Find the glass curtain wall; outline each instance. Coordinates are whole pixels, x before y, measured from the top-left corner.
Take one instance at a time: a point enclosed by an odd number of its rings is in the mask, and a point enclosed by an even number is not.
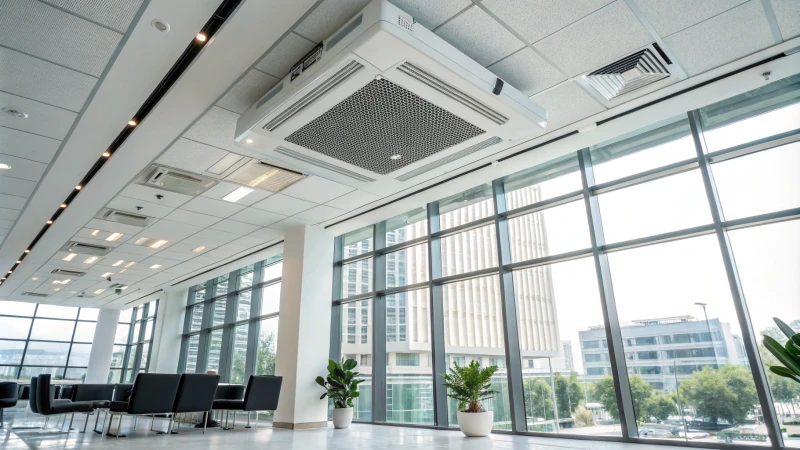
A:
[[[242,268],[190,288],[189,292],[179,371],[185,373],[205,373],[210,370],[219,373],[223,383],[245,384],[250,375],[273,375],[275,368],[282,265],[282,255],[268,259]]]
[[[440,376],[456,363],[498,367],[493,384],[497,396],[483,405],[494,412],[494,429],[525,433],[593,437],[632,441],[660,440],[677,445],[800,447],[799,384],[771,373],[765,364],[777,362],[761,345],[762,335],[787,342],[771,318],[779,317],[800,333],[800,114],[800,74],[522,171],[336,238],[331,358],[355,358],[366,381],[356,408],[356,420],[456,427],[455,404],[447,398]]]
[[[132,383],[138,373],[145,373],[149,371],[149,356],[152,351],[152,343],[158,309],[158,299],[127,310],[121,311],[117,327],[108,379],[108,383]]]
[[[50,374],[56,379],[77,380],[82,381],[85,377],[98,314],[98,309],[4,301],[0,301],[0,380],[28,379],[39,374]]]

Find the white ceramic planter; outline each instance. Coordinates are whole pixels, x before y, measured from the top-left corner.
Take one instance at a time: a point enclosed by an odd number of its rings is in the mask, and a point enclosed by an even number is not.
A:
[[[336,429],[345,429],[349,427],[352,421],[353,415],[353,408],[334,408],[332,414],[332,418],[333,424]]]
[[[457,414],[457,418],[460,429],[467,437],[481,437],[488,436],[492,430],[493,420],[493,412],[491,411],[476,413],[463,412],[459,411]]]

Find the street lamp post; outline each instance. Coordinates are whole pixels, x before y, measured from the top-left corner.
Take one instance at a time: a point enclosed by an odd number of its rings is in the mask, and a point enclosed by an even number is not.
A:
[[[714,356],[716,359],[716,350],[713,335],[711,330],[706,308],[708,303],[700,302],[695,302],[695,305],[700,306],[703,310],[708,333],[711,340],[712,350],[714,352]]]

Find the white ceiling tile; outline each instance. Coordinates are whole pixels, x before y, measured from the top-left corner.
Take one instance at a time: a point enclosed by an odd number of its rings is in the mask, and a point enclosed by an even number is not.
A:
[[[445,24],[436,30],[437,34],[462,52],[484,66],[492,64],[522,48],[525,45],[510,32],[479,7],[474,6]]]
[[[314,10],[314,11],[295,28],[295,31],[307,38],[315,42],[321,42],[330,37],[337,30],[344,25],[369,3],[370,0],[326,0]]]
[[[6,176],[0,175],[0,194],[5,194],[25,197],[29,197],[33,192],[37,183],[32,181]]]
[[[662,38],[701,22],[737,6],[748,0],[705,0],[701,1],[691,0],[671,0],[667,2],[656,0],[634,0],[636,5]]]
[[[549,121],[547,127],[548,132],[553,131],[587,117],[605,110],[591,95],[587,93],[574,81],[569,81],[562,84],[540,94],[533,96],[532,99],[548,111],[548,117]]]
[[[652,42],[652,37],[625,3],[618,1],[560,30],[537,42],[534,47],[570,76],[574,76],[589,70],[609,63]]]
[[[282,238],[283,236],[283,232],[270,228],[265,227],[250,233],[250,236],[256,237],[265,241],[269,241]]]
[[[240,151],[235,147],[233,139],[235,135],[236,123],[240,115],[219,107],[213,107],[190,128],[184,135],[186,138],[219,148],[235,152]]]
[[[281,191],[282,194],[321,204],[343,195],[356,189],[318,176],[309,176]]]
[[[292,66],[311,50],[315,47],[315,43],[310,41],[305,38],[293,33],[289,33],[268,53],[259,61],[255,67],[259,70],[275,77],[276,81],[273,85],[277,83],[277,80],[284,78],[289,72]]]
[[[0,41],[3,45],[42,59],[97,77],[101,75],[122,37],[120,33],[88,21],[36,0],[16,0],[7,4],[0,15]]]
[[[48,3],[75,14],[106,26],[118,31],[121,33],[125,33],[142,4],[143,0],[103,0],[101,4],[91,0],[47,0]]]
[[[274,229],[282,233],[286,231],[291,228],[302,226],[308,226],[313,225],[312,223],[301,219],[296,217],[290,217],[271,225],[270,228]]]
[[[27,119],[16,118],[5,114],[0,114],[0,126],[28,132],[56,139],[63,139],[69,131],[77,115],[76,113],[26,98],[0,91],[0,105],[12,107],[30,115]]]
[[[284,218],[286,216],[253,208],[248,208],[230,217],[230,219],[237,221],[260,226],[267,226]]]
[[[126,261],[126,263],[133,262],[138,262],[145,258],[142,254],[127,253],[123,251],[130,247],[126,247],[120,246],[115,249],[111,252],[106,255],[106,258],[112,261],[112,263],[120,259]],[[123,263],[121,268],[125,268]],[[136,267],[132,266],[131,268]]]
[[[169,240],[171,245],[202,230],[206,226],[199,222],[187,222],[171,221],[168,217],[149,227],[140,233],[137,237],[144,237]],[[195,217],[187,216],[182,217],[188,220]],[[198,215],[198,214],[190,212],[185,212],[191,215]],[[220,219],[208,216],[211,219],[218,220]],[[176,210],[173,214],[177,213],[182,210]]]
[[[288,216],[290,216],[311,208],[315,206],[315,203],[310,202],[287,196],[279,193],[277,193],[253,205],[254,208],[256,208]]]
[[[159,204],[128,197],[118,195],[107,204],[107,207],[118,210],[127,211],[132,213],[144,215],[152,217],[163,218],[176,208],[163,204]]]
[[[489,67],[493,73],[527,96],[535,94],[564,81],[566,77],[544,59],[527,47]]]
[[[179,209],[174,211],[164,218],[167,220],[187,224],[200,225],[198,226],[207,227],[221,220],[217,217],[201,214],[194,212]]]
[[[266,242],[266,240],[253,236],[243,236],[233,241],[232,241],[230,245],[237,245],[243,247],[247,249],[257,246],[262,245]]]
[[[5,175],[32,181],[39,181],[47,168],[47,164],[6,154],[5,155],[0,148],[0,162],[11,166],[11,168],[3,172]]]
[[[423,0],[388,0],[393,4],[400,8],[400,9],[413,16],[415,22],[422,24],[425,28],[432,30],[443,23],[448,19],[472,4],[470,0],[439,0],[435,1]]]
[[[14,222],[13,220],[1,219],[0,220],[0,228],[7,229],[9,229],[13,226]]]
[[[192,236],[191,240],[198,243],[198,245],[203,245],[212,246],[207,243],[213,242],[215,246],[229,242],[241,236],[240,235],[211,229],[205,229]]]
[[[217,230],[242,235],[251,233],[259,229],[259,226],[236,221],[228,219],[225,219],[213,225],[209,228],[213,230]]]
[[[514,30],[526,38],[527,42],[535,42],[596,11],[615,0],[571,0],[567,2],[560,0],[484,0],[483,4]]]
[[[24,132],[9,128],[0,127],[0,153],[14,156],[47,164],[51,162],[61,143],[59,140]],[[26,119],[15,119],[24,122]]]
[[[194,197],[191,196],[172,192],[148,186],[132,183],[122,190],[119,195],[126,197],[164,205],[173,208],[177,208]],[[161,195],[162,199],[158,199],[156,195]]]
[[[665,38],[665,41],[685,70],[691,75],[696,75],[775,44],[760,2],[751,1],[747,3]]]
[[[0,90],[76,112],[80,111],[97,81],[96,78],[67,68],[50,63],[4,47],[0,47],[0,73]]]
[[[251,69],[233,86],[217,104],[220,107],[237,113],[242,114],[254,104],[276,84],[280,79],[255,69]]]
[[[203,197],[197,197],[182,206],[180,209],[201,213],[221,218],[229,217],[231,215],[245,208],[245,206],[235,203]]]
[[[771,0],[771,2],[783,39],[786,40],[800,35],[800,3],[796,0]]]
[[[323,222],[332,219],[345,213],[346,212],[326,205],[321,205],[295,215],[294,217],[315,223]]]
[[[356,190],[327,202],[326,204],[335,208],[347,211],[350,211],[357,208],[379,199],[379,197],[373,194],[368,192]]]
[[[15,209],[11,209],[0,207],[0,219],[8,220],[12,220],[12,221],[17,219],[21,211]]]
[[[104,241],[111,236],[112,233],[121,232],[112,230],[102,230],[87,228],[83,228],[74,235],[78,238],[89,239],[96,241],[99,245],[103,245],[102,242],[115,242],[119,244],[127,242],[134,234],[122,234],[122,236],[118,236],[114,241]],[[99,232],[93,235],[94,231],[98,231]]]
[[[19,210],[23,209],[24,206],[28,198],[10,195],[0,194],[0,205],[6,208]]]
[[[158,158],[157,163],[196,173],[201,173],[229,154],[227,151],[208,145],[188,139],[182,138],[174,143],[167,151]]]
[[[225,181],[222,181],[202,194],[203,197],[213,198],[219,200],[226,196],[240,187],[240,185]],[[255,190],[236,202],[235,204],[249,206],[273,194],[272,192],[264,191],[260,189],[253,189]]]

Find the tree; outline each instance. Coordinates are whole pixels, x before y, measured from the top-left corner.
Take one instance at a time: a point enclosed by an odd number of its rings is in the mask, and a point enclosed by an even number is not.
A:
[[[592,412],[587,409],[583,406],[579,406],[576,410],[574,416],[576,423],[578,427],[585,427],[593,425],[593,416]]]
[[[594,393],[596,398],[603,406],[606,411],[615,419],[619,419],[619,413],[613,379],[609,374],[594,384]],[[637,420],[642,421],[646,418],[646,413],[645,404],[651,395],[653,387],[638,375],[629,375],[629,382]]]
[[[571,415],[584,400],[584,395],[583,388],[577,377],[577,373],[572,372],[568,378],[556,373],[554,379],[557,405],[560,418],[572,417]]]
[[[264,336],[260,336],[258,350],[256,373],[258,375],[275,375],[275,370],[276,356],[275,352],[277,336],[273,331]]]
[[[542,418],[546,420],[550,420],[554,418],[554,413],[552,391],[549,383],[544,378],[530,378],[524,382],[524,393],[527,415],[538,418]]]
[[[663,394],[653,394],[645,401],[644,408],[648,417],[654,417],[658,420],[663,422],[663,421],[667,420],[670,415],[677,414],[677,407],[675,402],[671,396]]]
[[[748,414],[758,403],[758,397],[752,377],[749,371],[741,366],[725,365],[718,370],[707,367],[694,373],[680,384],[680,391],[684,401],[695,409],[698,415],[710,418],[712,423],[717,423],[718,419],[722,418],[734,424],[740,424],[744,422]]]

